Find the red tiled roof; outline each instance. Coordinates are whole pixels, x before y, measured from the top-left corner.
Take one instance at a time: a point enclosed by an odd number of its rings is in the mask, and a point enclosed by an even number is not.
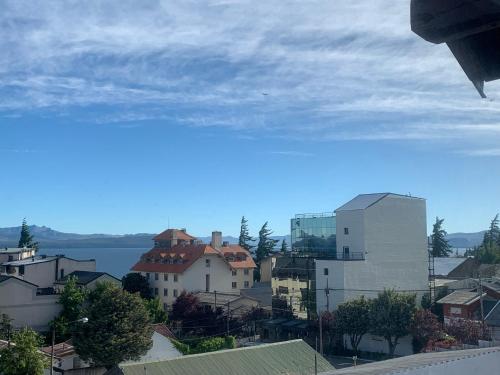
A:
[[[176,339],[175,335],[174,335],[166,325],[162,323],[158,323],[160,324],[153,324],[152,327],[154,331],[158,333],[167,338],[172,339]]]
[[[162,240],[171,240],[175,237],[176,239],[185,240],[187,241],[196,239],[196,237],[194,237],[188,234],[184,231],[183,230],[171,229],[167,229],[159,234],[152,239],[157,241]]]
[[[76,353],[74,347],[71,342],[71,340],[69,340],[64,342],[56,344],[54,347],[54,356],[58,358],[63,358],[63,357],[76,355]],[[51,354],[52,346],[47,346],[49,347],[45,347],[41,348],[41,351],[45,353],[50,355]]]
[[[224,255],[226,257],[230,255],[238,256],[245,255],[247,259],[240,261],[228,261],[228,262],[232,268],[256,268],[256,265],[249,252],[240,246],[238,245],[229,245],[221,247],[221,251]]]

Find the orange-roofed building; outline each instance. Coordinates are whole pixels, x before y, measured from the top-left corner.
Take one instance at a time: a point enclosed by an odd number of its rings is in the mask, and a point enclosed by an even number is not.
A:
[[[226,242],[222,242],[222,232],[212,232],[212,240],[210,244],[205,244],[187,233],[185,229],[168,229],[153,238],[154,246],[151,250],[141,256],[140,260],[131,268],[132,272],[139,272],[148,279],[153,295],[159,297],[165,309],[169,309],[175,300],[183,291],[192,292],[222,292],[239,294],[240,289],[251,288],[253,284],[253,271],[256,266],[249,252],[238,245],[232,245]]]

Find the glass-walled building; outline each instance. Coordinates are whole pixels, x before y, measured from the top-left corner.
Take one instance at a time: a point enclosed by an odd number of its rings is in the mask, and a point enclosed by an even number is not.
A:
[[[297,214],[291,221],[291,233],[292,251],[304,254],[332,256],[336,256],[336,218],[334,213],[322,213],[318,214]]]

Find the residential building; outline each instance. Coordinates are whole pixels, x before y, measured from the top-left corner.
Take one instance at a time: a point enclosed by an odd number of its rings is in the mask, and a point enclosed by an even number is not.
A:
[[[169,309],[174,301],[183,291],[192,292],[204,291],[209,292],[230,292],[239,294],[240,289],[253,287],[253,271],[256,266],[249,252],[238,245],[233,245],[222,241],[222,232],[213,231],[212,240],[210,244],[205,244],[188,234],[184,230],[168,229],[154,237],[154,247],[149,251],[141,256],[140,260],[131,268],[132,272],[139,272],[148,279],[153,295],[158,296],[164,305],[165,309]]]
[[[297,214],[291,221],[291,242],[292,252],[320,256],[330,255],[334,257],[337,251],[336,235],[337,237],[336,224],[336,216],[332,213],[321,213],[317,214]]]
[[[313,374],[315,370],[315,364],[318,373],[335,370],[329,362],[302,340],[288,341],[212,352],[185,356],[163,361],[128,365],[122,364],[108,371],[105,375],[128,375],[145,374],[152,375],[175,374],[190,374],[209,375],[213,374],[222,375],[253,375],[257,374],[278,375],[286,374],[305,375]]]
[[[441,352],[423,353],[356,366],[325,372],[321,375],[384,375],[393,374],[416,375],[468,375],[472,374],[477,375],[491,375],[497,373],[500,366],[500,347],[489,348],[447,351]]]
[[[24,259],[30,257],[35,256],[36,252],[36,248],[29,248],[23,247],[25,248],[0,248],[0,264],[4,262],[16,261]]]
[[[71,370],[77,369],[81,369],[90,367],[89,363],[82,361],[80,357],[76,352],[75,348],[72,344],[71,340],[63,342],[54,345],[54,368],[56,372],[61,373],[71,373]],[[52,346],[42,347],[40,350],[50,357],[52,353]]]
[[[64,287],[70,278],[75,278],[77,287],[94,290],[98,283],[111,283],[121,287],[122,281],[109,274],[104,272],[80,271],[74,271],[67,275],[63,278],[55,282],[54,285],[57,291],[62,291]]]
[[[241,294],[223,293],[215,292],[211,293],[203,292],[196,292],[195,294],[202,305],[210,306],[215,309],[220,307],[225,315],[229,309],[231,317],[241,317],[253,309],[259,307],[259,301],[253,298]]]
[[[52,256],[41,255],[39,256],[33,256],[19,260],[10,261],[4,262],[0,264],[0,275],[13,276],[36,285],[40,288],[52,288],[55,282],[62,279],[68,274],[75,271],[95,271],[96,267],[96,263],[94,259],[86,260],[77,260],[60,255]]]
[[[280,254],[272,254],[261,261],[259,269],[260,269],[260,282],[267,283],[271,283],[272,279],[272,272],[276,265],[276,260],[277,258],[283,256]]]
[[[46,294],[40,293],[38,286],[27,281],[11,276],[6,276],[0,275],[0,313],[6,314],[13,320],[12,323],[15,328],[20,328],[28,326],[39,331],[44,331],[48,329],[48,322],[58,315],[62,306],[58,304],[59,296],[52,294]]]
[[[424,199],[403,195],[388,193],[359,195],[336,210],[336,233],[337,251],[334,257],[315,260],[316,304],[318,311],[334,310],[339,304],[362,295],[368,298],[373,298],[385,288],[418,293],[417,302],[428,287],[428,260],[426,226],[426,204]]]
[[[454,319],[462,319],[479,320],[481,319],[480,310],[480,301],[481,297],[478,292],[473,291],[457,290],[438,300],[437,303],[443,305],[444,322],[447,324]],[[483,293],[482,298],[486,297],[486,293]]]
[[[496,303],[490,311],[486,314],[485,319],[486,326],[490,329],[492,339],[495,344],[498,345],[500,344],[500,300],[496,302]]]

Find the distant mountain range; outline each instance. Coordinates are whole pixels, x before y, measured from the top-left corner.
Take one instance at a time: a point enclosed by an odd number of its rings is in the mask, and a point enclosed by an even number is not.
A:
[[[32,225],[30,228],[30,232],[39,243],[41,248],[147,248],[152,246],[152,238],[157,234],[144,233],[119,235],[99,234],[80,234],[59,232],[48,227]],[[484,235],[484,231],[473,233],[454,233],[448,234],[447,238],[453,248],[467,248],[480,245]],[[16,247],[19,239],[21,227],[0,228],[0,247]],[[227,241],[231,243],[238,243],[238,238],[230,236],[224,236],[222,241]],[[290,235],[284,236],[275,236],[271,237],[280,241],[284,238],[290,246]],[[211,236],[197,237],[205,243],[210,242]]]
[[[151,247],[153,243],[152,238],[157,234],[144,233],[119,235],[99,234],[80,234],[59,232],[48,227],[33,225],[29,227],[30,232],[34,237],[35,241],[39,242],[41,248],[144,248]],[[0,248],[9,247],[17,247],[20,235],[21,227],[16,227],[0,228]],[[232,244],[238,243],[238,238],[230,236],[223,236],[223,241],[227,241]],[[290,246],[290,236],[272,236],[273,239],[281,240],[285,237],[287,242]],[[205,243],[210,243],[211,236],[197,237]]]

